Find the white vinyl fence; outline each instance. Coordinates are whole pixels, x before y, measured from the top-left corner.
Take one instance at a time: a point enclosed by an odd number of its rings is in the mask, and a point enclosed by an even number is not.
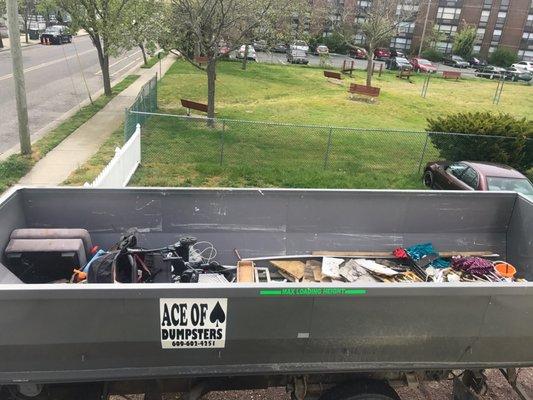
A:
[[[137,124],[135,131],[122,148],[116,148],[114,157],[96,178],[92,183],[85,183],[85,187],[92,187],[109,188],[122,187],[126,186],[138,167],[141,159],[141,131],[140,124]]]

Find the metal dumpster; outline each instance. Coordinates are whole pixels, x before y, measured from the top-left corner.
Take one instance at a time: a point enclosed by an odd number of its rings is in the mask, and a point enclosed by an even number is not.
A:
[[[486,283],[413,283],[352,285],[276,283],[248,284],[101,284],[81,285],[0,283],[0,385],[24,382],[41,383],[182,377],[203,377],[461,369],[533,366],[533,283]],[[514,265],[525,279],[533,280],[533,202],[522,196],[512,193],[351,190],[218,189],[150,189],[18,188],[3,195],[0,205],[0,249],[4,249],[14,228],[84,228],[90,231],[94,243],[106,248],[116,242],[122,232],[136,227],[143,247],[158,246],[176,241],[182,235],[193,235],[213,243],[222,262],[235,263],[234,247],[245,257],[276,255],[307,254],[315,250],[359,250],[386,251],[420,242],[431,242],[441,251],[489,250]],[[161,303],[167,299],[195,302],[214,300],[225,302],[226,318],[222,342],[213,347],[191,346],[179,349],[163,349]]]

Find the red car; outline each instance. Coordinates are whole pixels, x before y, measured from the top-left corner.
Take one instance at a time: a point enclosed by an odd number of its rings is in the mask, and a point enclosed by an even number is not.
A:
[[[430,73],[434,73],[437,71],[437,67],[430,61],[426,59],[417,57],[415,57],[410,60],[410,62],[416,72]]]
[[[390,51],[388,49],[382,48],[378,48],[374,50],[374,58],[378,60],[382,60],[389,59],[391,55]]]
[[[367,57],[367,52],[364,48],[356,47],[355,48],[351,48],[349,52],[349,56],[358,59],[366,59]]]
[[[423,183],[428,187],[432,189],[453,190],[508,191],[513,191],[518,192],[533,198],[533,185],[525,176],[516,170],[508,166],[499,164],[484,162],[469,162],[465,161],[455,162],[438,161],[440,162],[431,162],[426,165],[423,177]]]

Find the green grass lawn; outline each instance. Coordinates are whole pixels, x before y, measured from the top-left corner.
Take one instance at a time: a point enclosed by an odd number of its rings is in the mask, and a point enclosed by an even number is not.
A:
[[[0,192],[2,192],[12,185],[19,181],[22,177],[28,173],[36,162],[43,157],[72,133],[104,107],[118,94],[124,90],[134,82],[140,75],[128,75],[121,81],[112,87],[112,96],[101,96],[94,100],[93,103],[83,107],[72,116],[63,122],[32,145],[32,156],[24,156],[20,154],[14,154],[5,160],[0,162]]]
[[[491,104],[496,84],[492,80],[466,79],[456,82],[436,77],[432,78],[426,100],[419,96],[424,77],[416,75],[411,82],[397,79],[393,73],[386,73],[372,84],[382,88],[381,96],[376,104],[350,100],[346,90],[350,82],[364,83],[364,71],[358,71],[353,78],[344,79],[342,85],[331,83],[323,77],[323,69],[309,67],[251,64],[243,71],[239,63],[221,62],[218,67],[217,84],[217,117],[221,118],[357,128],[364,128],[368,131],[355,131],[340,129],[330,129],[315,127],[308,128],[235,122],[219,123],[213,128],[207,127],[204,121],[190,121],[168,117],[150,117],[143,130],[143,153],[142,164],[130,185],[193,186],[269,186],[292,187],[389,188],[421,188],[418,170],[426,135],[422,133],[370,131],[369,128],[423,131],[428,117],[468,110],[490,110],[531,117],[533,106],[533,88],[522,84],[506,84],[499,107]],[[183,61],[177,61],[166,74],[159,87],[159,107],[163,113],[185,114],[179,103],[181,98],[206,102],[206,79],[204,74]],[[438,152],[429,144],[422,161],[438,158]]]

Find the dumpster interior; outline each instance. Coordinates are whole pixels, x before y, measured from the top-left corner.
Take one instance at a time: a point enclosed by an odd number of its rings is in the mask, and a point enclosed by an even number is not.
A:
[[[104,191],[100,195],[109,195],[109,204],[96,201],[95,192],[79,189],[66,190],[20,189],[3,202],[0,210],[2,257],[0,268],[0,283],[67,283],[71,284],[114,283],[236,284],[245,283],[320,283],[364,285],[378,283],[467,282],[474,283],[525,282],[531,278],[530,267],[532,261],[531,234],[532,205],[524,198],[511,194],[481,196],[447,193],[429,195],[418,192],[335,191],[178,190],[161,193],[154,190]],[[298,205],[308,211],[294,219],[290,212],[298,212]],[[78,199],[75,203],[65,201],[65,192]]]

